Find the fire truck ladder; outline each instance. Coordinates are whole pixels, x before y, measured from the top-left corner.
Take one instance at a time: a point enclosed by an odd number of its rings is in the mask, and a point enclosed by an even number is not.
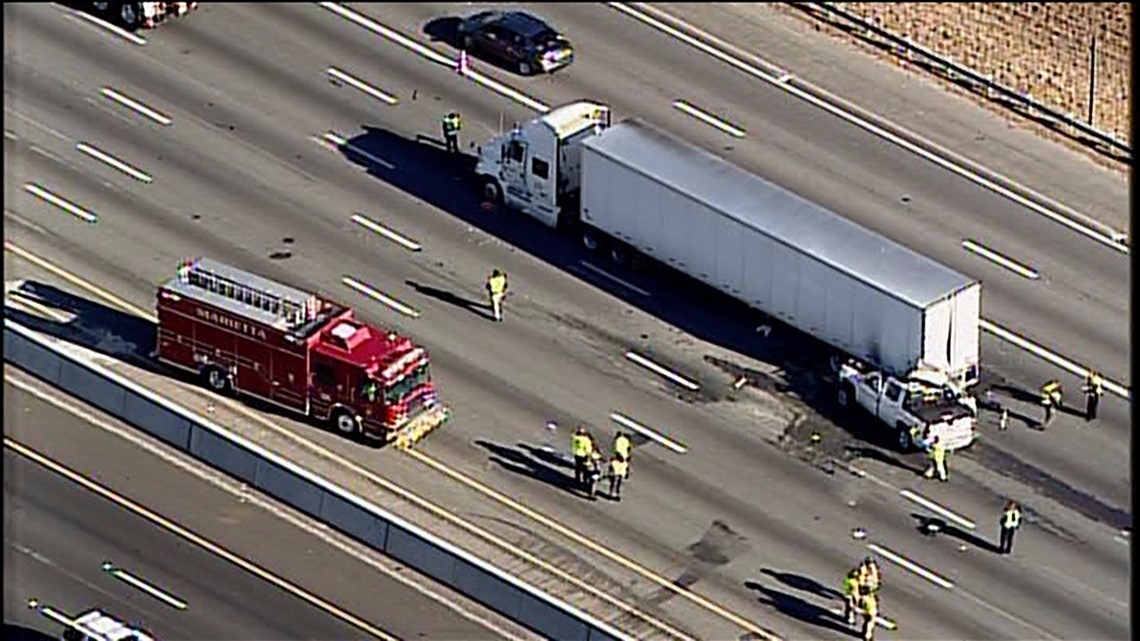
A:
[[[198,261],[191,263],[183,263],[179,269],[179,278],[184,282],[219,296],[270,314],[275,317],[285,319],[288,327],[293,328],[315,318],[320,308],[320,300],[314,295],[309,295],[306,300],[302,301],[256,288],[239,280],[244,274],[238,270],[228,269],[229,274],[222,274],[218,269],[211,269]]]

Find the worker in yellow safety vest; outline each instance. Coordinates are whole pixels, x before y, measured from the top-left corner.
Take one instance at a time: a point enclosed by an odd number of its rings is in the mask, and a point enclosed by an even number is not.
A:
[[[621,491],[622,483],[628,477],[629,460],[619,454],[614,454],[610,460],[610,488],[609,492],[610,498],[620,502],[621,499]]]
[[[845,600],[844,617],[849,626],[856,624],[856,613],[859,602],[860,594],[860,568],[852,568],[845,576],[843,580],[843,592]]]
[[[945,482],[948,480],[948,473],[946,467],[946,449],[940,437],[936,435],[932,437],[928,456],[929,462],[923,476],[926,478],[933,478],[936,471],[940,481]]]
[[[1089,370],[1086,377],[1084,388],[1086,396],[1086,421],[1096,420],[1100,398],[1103,394],[1104,382],[1102,377],[1095,370]]]
[[[1061,408],[1063,392],[1061,384],[1058,380],[1054,379],[1043,384],[1040,391],[1041,395],[1041,400],[1044,410],[1044,418],[1043,427],[1047,426],[1052,420],[1054,410]]]
[[[442,119],[442,128],[448,153],[459,153],[458,134],[461,128],[461,122],[460,115],[456,112],[450,112]]]
[[[490,307],[493,312],[495,320],[499,322],[503,321],[502,302],[508,287],[506,274],[498,269],[494,269],[492,273],[488,278],[486,283],[486,287],[490,300]]]
[[[622,431],[618,431],[614,437],[612,445],[612,452],[611,456],[620,456],[627,464],[631,461],[632,447],[632,443],[628,435]]]
[[[857,569],[857,576],[860,594],[876,593],[881,587],[881,574],[878,565],[872,557],[868,556],[863,561]]]
[[[572,438],[572,452],[575,463],[575,478],[577,483],[584,486],[587,480],[588,468],[591,456],[594,452],[593,439],[585,427],[579,427]]]
[[[860,603],[864,621],[862,632],[862,637],[864,641],[873,641],[874,628],[877,622],[879,610],[876,593],[869,593],[860,595]]]

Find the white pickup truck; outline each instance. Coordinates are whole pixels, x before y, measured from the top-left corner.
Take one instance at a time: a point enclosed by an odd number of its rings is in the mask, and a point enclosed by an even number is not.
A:
[[[923,441],[937,434],[948,450],[958,450],[969,446],[976,439],[976,401],[962,394],[950,381],[941,378],[934,372],[916,370],[904,381],[852,359],[841,365],[838,374],[838,403],[844,407],[850,407],[853,401],[896,432],[897,443],[901,450],[907,451],[920,446],[912,434],[917,433]]]

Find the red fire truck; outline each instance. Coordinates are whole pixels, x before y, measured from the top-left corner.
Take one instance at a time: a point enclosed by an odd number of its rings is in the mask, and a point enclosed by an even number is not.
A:
[[[440,402],[429,369],[429,353],[410,339],[356,320],[353,310],[320,299],[316,296],[203,257],[181,263],[176,276],[161,286],[157,298],[158,332],[157,357],[164,363],[195,373],[215,393],[244,393],[319,420],[327,420],[342,434],[380,438],[406,447],[448,419],[449,412]]]

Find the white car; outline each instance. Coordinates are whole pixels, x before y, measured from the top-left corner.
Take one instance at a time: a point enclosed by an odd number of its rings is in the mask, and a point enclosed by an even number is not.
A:
[[[108,614],[96,609],[87,612],[74,619],[71,626],[64,631],[62,638],[66,641],[156,641],[154,637],[149,633],[126,623]]]

